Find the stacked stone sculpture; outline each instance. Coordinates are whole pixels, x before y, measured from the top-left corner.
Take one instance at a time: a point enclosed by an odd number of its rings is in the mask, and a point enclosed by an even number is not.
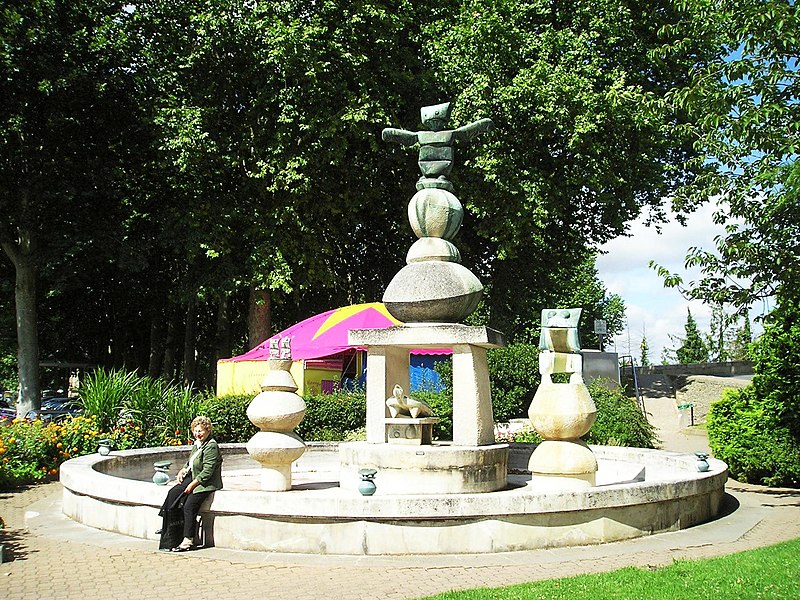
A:
[[[531,455],[528,466],[536,482],[542,482],[541,476],[559,478],[559,485],[569,482],[574,487],[594,486],[597,462],[592,450],[579,438],[588,433],[596,418],[596,408],[583,379],[582,372],[582,359],[577,329],[581,308],[561,310],[546,309],[542,311],[542,326],[540,342],[539,368],[542,378],[528,412],[531,423],[544,440]],[[554,383],[551,376],[557,373],[569,373],[569,383]]]
[[[288,337],[284,338],[279,348],[278,340],[271,340],[270,347],[269,371],[261,385],[262,390],[248,406],[247,415],[250,421],[260,429],[246,444],[247,451],[253,459],[261,463],[261,489],[267,491],[285,491],[291,489],[292,483],[291,464],[305,452],[306,447],[302,439],[293,431],[303,419],[306,408],[303,398],[296,393],[298,387],[289,370],[292,363]]]
[[[453,143],[460,140],[468,140],[482,132],[494,129],[491,119],[482,119],[451,131],[444,129],[450,114],[450,102],[421,108],[422,123],[430,130],[414,132],[393,128],[383,129],[382,138],[406,146],[419,144],[419,166],[423,175],[416,184],[417,192],[408,204],[408,215],[411,226],[418,239],[409,250],[406,259],[407,265],[396,274],[385,291],[383,301],[390,313],[396,318],[407,323],[455,323],[463,320],[477,309],[484,287],[473,273],[460,264],[461,256],[452,240],[459,230],[463,217],[463,208],[454,193],[453,185],[447,178],[452,169],[454,153]]]

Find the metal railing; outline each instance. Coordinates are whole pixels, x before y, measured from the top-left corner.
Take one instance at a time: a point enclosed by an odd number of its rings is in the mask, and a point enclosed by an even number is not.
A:
[[[641,392],[638,379],[637,366],[634,359],[631,355],[623,355],[619,357],[620,365],[620,371],[621,379],[625,380],[627,376],[625,372],[629,368],[631,372],[631,378],[633,385],[633,391],[638,405],[643,414],[646,414],[644,401],[644,397]]]

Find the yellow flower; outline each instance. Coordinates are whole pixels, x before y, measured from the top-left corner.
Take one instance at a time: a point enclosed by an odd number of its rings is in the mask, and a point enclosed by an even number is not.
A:
[[[13,437],[12,436],[9,440],[9,443],[12,444],[16,442],[16,439]]]

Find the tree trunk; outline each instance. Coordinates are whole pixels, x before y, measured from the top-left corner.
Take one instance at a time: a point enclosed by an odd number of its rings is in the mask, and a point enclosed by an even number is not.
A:
[[[7,240],[2,241],[2,247],[15,266],[15,298],[18,356],[17,360],[19,381],[17,416],[24,416],[28,411],[40,409],[41,404],[36,287],[35,245],[31,233],[20,229],[18,233],[19,242],[15,244]]]
[[[216,323],[216,359],[231,357],[232,351],[230,317],[230,297],[226,294],[220,298],[218,305]]]
[[[269,290],[251,287],[250,291],[248,313],[248,348],[251,349],[270,337],[271,333],[271,298]]]
[[[193,385],[196,377],[196,346],[197,324],[197,311],[196,298],[192,297],[189,301],[186,312],[186,322],[184,340],[183,377],[185,385]]]
[[[148,366],[148,376],[152,378],[156,378],[160,376],[162,372],[162,363],[164,355],[165,342],[164,333],[164,321],[163,314],[159,314],[152,317],[150,332],[150,350]]]
[[[176,317],[173,313],[169,319],[167,329],[164,354],[163,360],[162,375],[166,380],[171,381],[175,379],[176,333]]]

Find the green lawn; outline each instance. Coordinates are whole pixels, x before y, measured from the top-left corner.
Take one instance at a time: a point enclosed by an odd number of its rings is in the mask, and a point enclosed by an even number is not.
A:
[[[712,559],[693,561],[677,561],[670,566],[653,570],[646,570],[633,567],[607,573],[587,575],[517,585],[504,588],[471,590],[430,596],[427,600],[546,599],[582,600],[639,599],[711,599],[715,600],[736,599],[800,599],[800,539],[778,545]]]

